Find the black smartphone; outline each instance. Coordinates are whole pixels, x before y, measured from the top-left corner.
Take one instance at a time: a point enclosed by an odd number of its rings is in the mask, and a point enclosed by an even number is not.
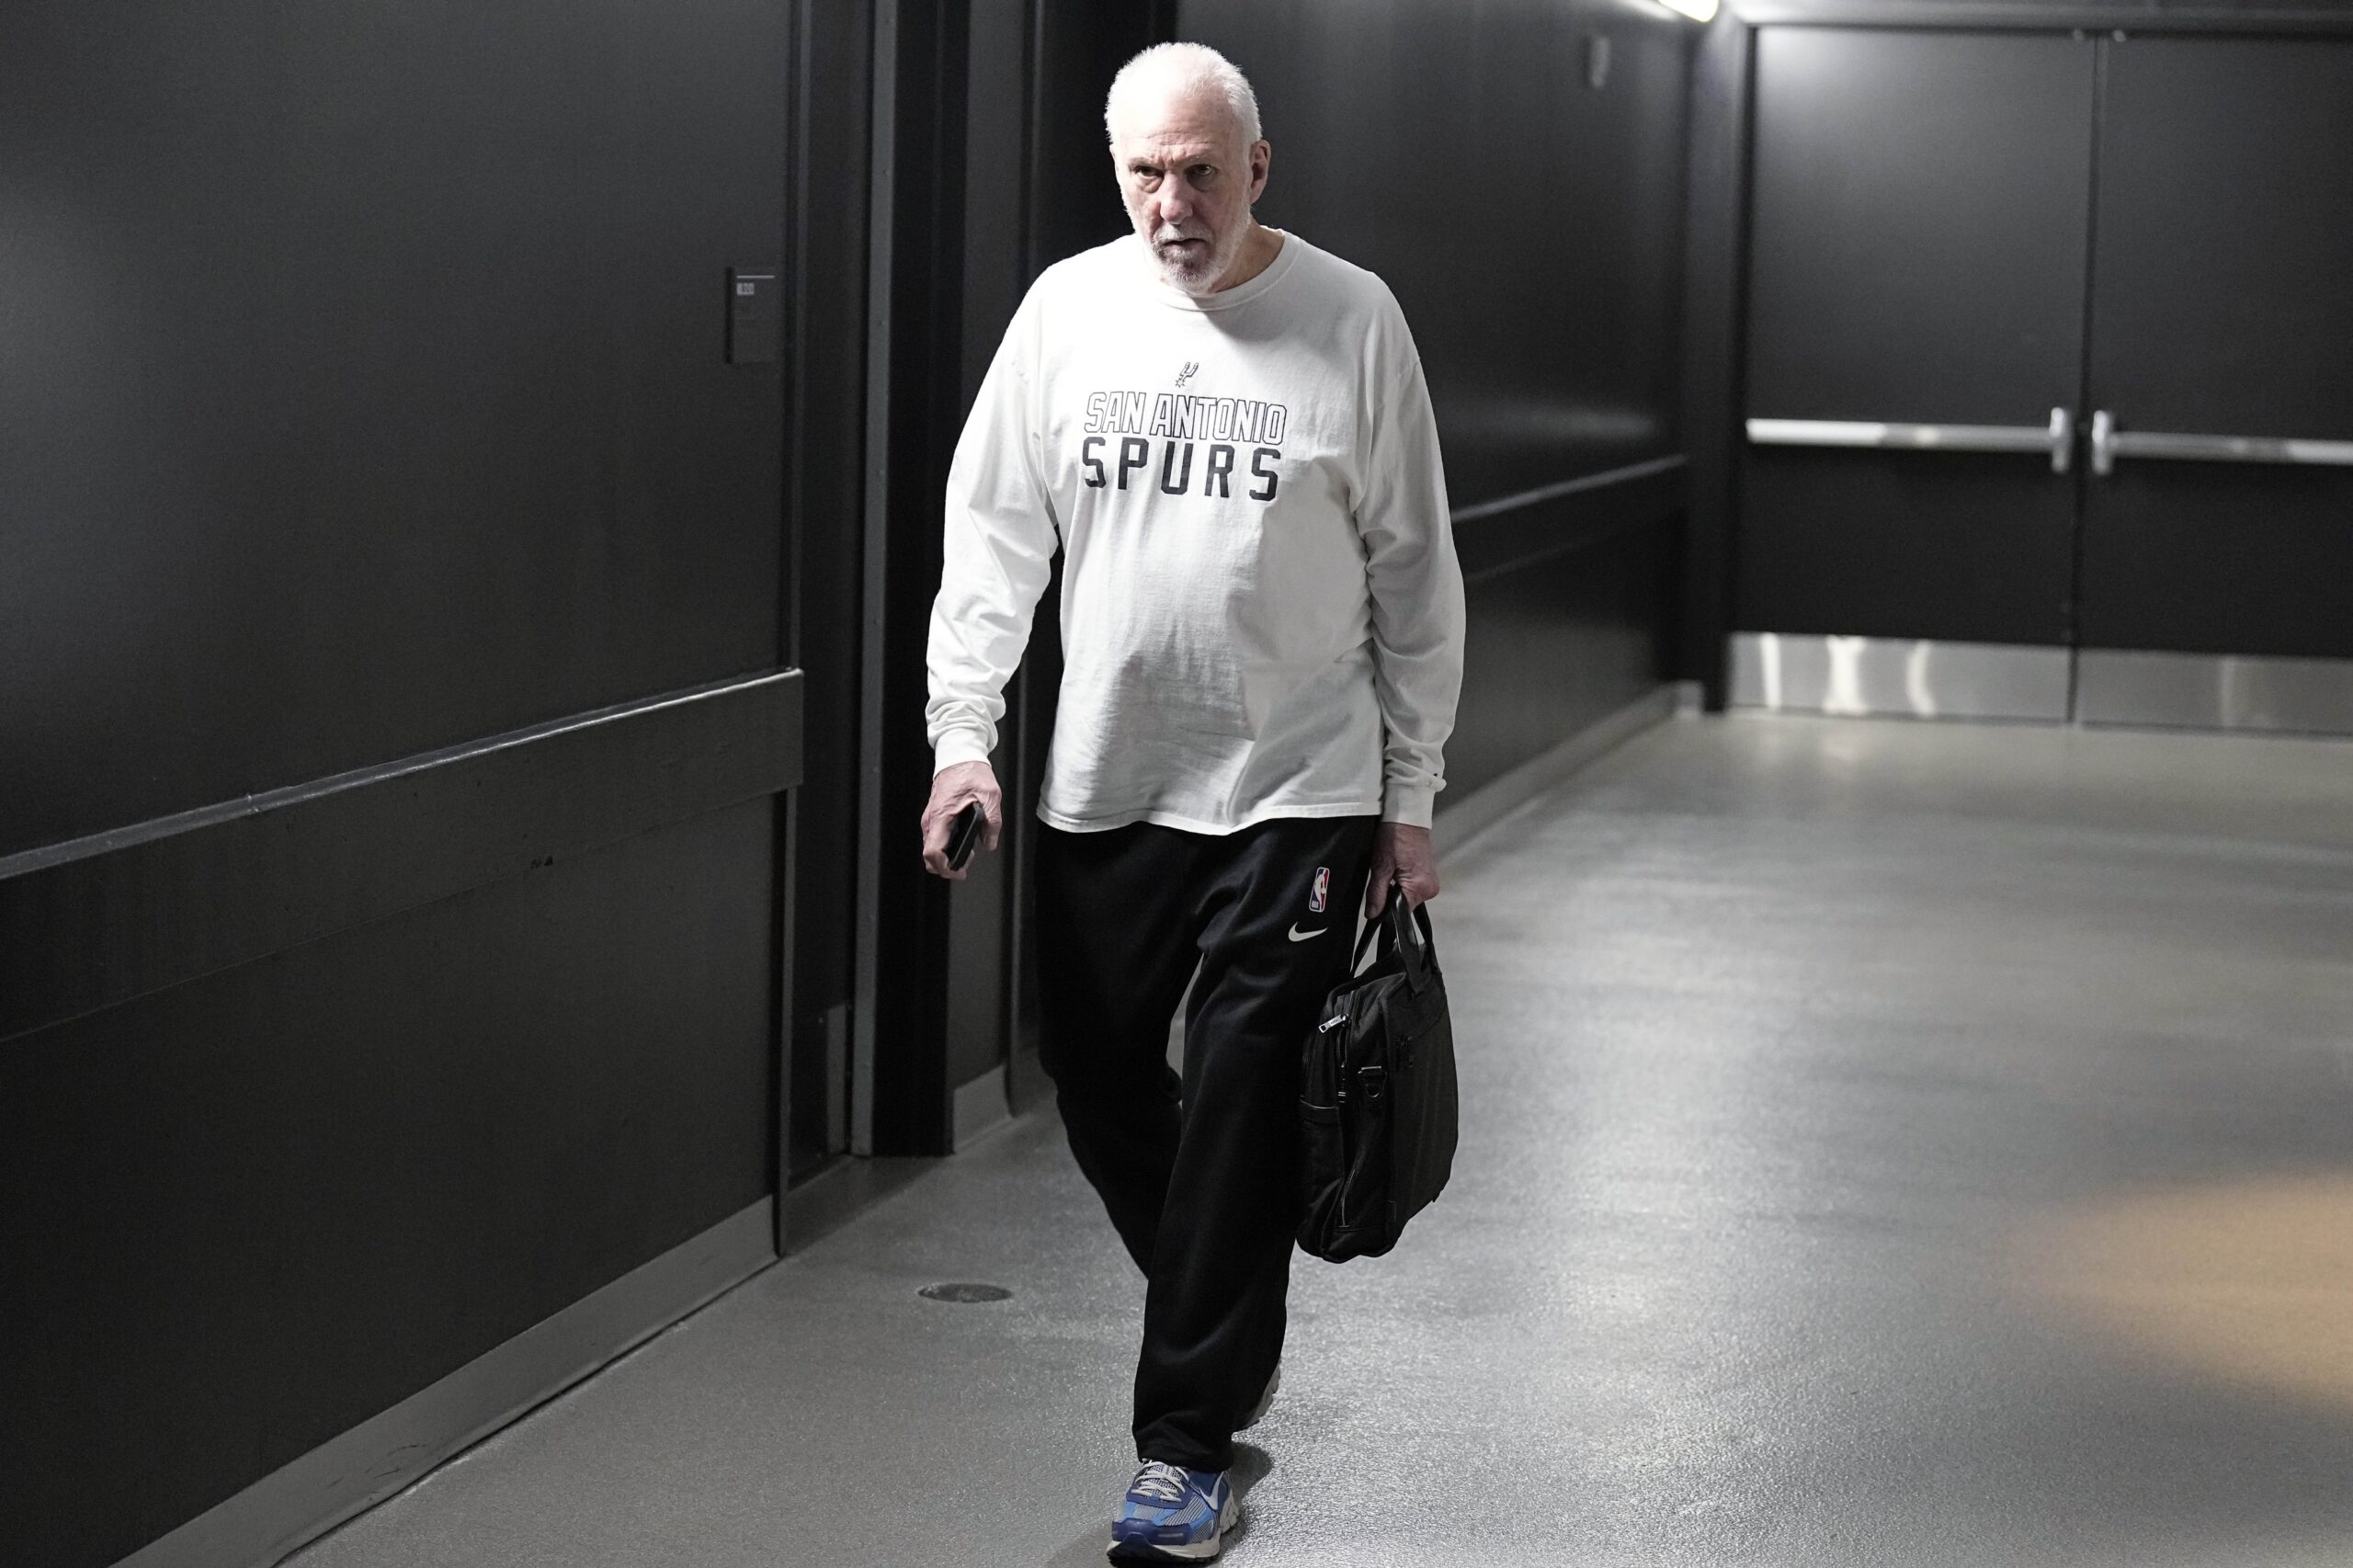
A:
[[[961,870],[970,858],[978,843],[984,816],[981,802],[972,801],[961,811],[951,824],[947,848],[947,858],[950,870]]]

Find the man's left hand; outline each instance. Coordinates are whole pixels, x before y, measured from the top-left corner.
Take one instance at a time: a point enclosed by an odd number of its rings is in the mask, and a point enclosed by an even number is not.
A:
[[[1368,917],[1377,917],[1386,905],[1392,875],[1397,879],[1409,910],[1437,895],[1440,889],[1436,856],[1431,833],[1427,828],[1384,821],[1378,824],[1365,903]]]

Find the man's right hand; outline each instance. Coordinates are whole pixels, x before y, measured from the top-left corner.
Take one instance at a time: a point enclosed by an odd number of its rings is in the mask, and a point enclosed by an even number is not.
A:
[[[930,796],[921,818],[923,861],[927,871],[950,881],[965,880],[967,870],[949,869],[947,848],[953,819],[969,802],[981,802],[985,821],[984,848],[994,852],[999,845],[1002,824],[1002,795],[991,766],[985,760],[955,764],[934,775]]]

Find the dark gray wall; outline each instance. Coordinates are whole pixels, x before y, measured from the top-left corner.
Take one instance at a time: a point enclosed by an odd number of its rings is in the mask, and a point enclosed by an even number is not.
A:
[[[724,268],[784,259],[793,9],[764,0],[583,7],[539,0],[335,6],[18,0],[0,47],[0,1561],[57,1568],[108,1562],[593,1289],[757,1200],[773,1187],[779,965],[779,765],[690,801],[676,781],[726,758],[783,754],[745,728],[799,710],[707,702],[614,732],[644,743],[588,746],[542,734],[481,759],[459,792],[396,766],[431,749],[779,665],[789,630],[780,369],[723,364]],[[371,767],[352,787],[195,823],[159,817]],[[541,823],[580,830],[527,855]]]
[[[858,779],[858,728],[861,601],[865,383],[870,7],[864,3],[799,6],[790,254],[798,285],[789,371],[790,457],[788,467],[794,609],[790,663],[804,671],[807,733],[822,741],[806,755],[802,785],[793,796],[791,1073],[788,1161],[794,1176],[809,1173],[844,1147],[848,1006],[853,999]]]
[[[1449,752],[1449,790],[1466,792],[1651,687],[1660,677],[1674,609],[1667,571],[1681,487],[1668,475],[1631,480],[1634,505],[1613,486],[1546,498],[1546,487],[1677,454],[1688,27],[1666,13],[1581,0],[1367,6],[1327,0],[1267,6],[1239,0],[1189,0],[1178,7],[1178,32],[1223,51],[1253,79],[1274,157],[1260,217],[1379,273],[1395,291],[1417,338],[1440,426],[1472,609],[1461,724]],[[1597,88],[1586,72],[1597,40],[1606,40],[1609,69]]]
[[[0,1044],[0,1561],[54,1568],[107,1564],[768,1192],[773,946],[767,883],[742,869],[773,863],[773,809],[757,801]]]
[[[1746,446],[1739,429],[1744,385],[1745,298],[1749,106],[1755,30],[1722,12],[1694,43],[1689,89],[1683,332],[1683,443],[1688,464],[1680,585],[1677,676],[1700,682],[1707,709],[1720,712],[1726,703],[1728,680],[1727,642],[1737,479]]]
[[[0,494],[11,568],[0,576],[0,854],[381,760],[778,661],[781,393],[776,375],[722,363],[722,269],[781,257],[786,22],[774,6],[729,0],[580,16],[556,4],[361,6],[293,26],[279,8],[241,1],[192,15],[133,0],[97,5],[13,4],[0,74],[7,356],[0,371]]]

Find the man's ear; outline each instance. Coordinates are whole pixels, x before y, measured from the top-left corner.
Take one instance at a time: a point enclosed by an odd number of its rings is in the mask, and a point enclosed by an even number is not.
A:
[[[1249,166],[1251,173],[1251,199],[1253,202],[1262,194],[1267,183],[1270,167],[1271,150],[1269,142],[1262,139],[1253,144],[1249,152]]]

